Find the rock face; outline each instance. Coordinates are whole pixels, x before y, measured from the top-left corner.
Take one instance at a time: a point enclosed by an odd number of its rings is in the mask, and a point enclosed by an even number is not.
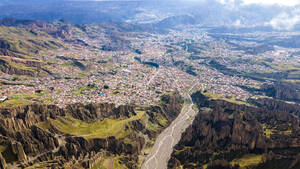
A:
[[[259,107],[265,107],[270,110],[277,111],[275,110],[280,111],[292,113],[296,113],[300,118],[300,105],[298,104],[290,104],[283,101],[273,99],[265,98],[261,98],[259,99],[251,99],[247,102],[249,102]]]
[[[0,59],[0,71],[2,71],[4,73],[10,74],[10,75],[14,74],[19,75],[34,75],[34,72],[27,70],[19,69],[15,67],[14,67],[5,61],[6,60]]]
[[[293,101],[300,102],[300,86],[296,84],[279,82],[271,85],[266,85],[262,86],[262,92],[263,90],[266,94],[267,95],[276,99],[291,101]]]
[[[205,164],[209,164],[207,168],[239,168],[239,166],[232,166],[228,163],[234,159],[240,158],[244,155],[249,154],[256,154],[265,156],[265,162],[259,165],[267,167],[271,165],[268,161],[277,160],[277,164],[283,164],[285,160],[293,162],[293,166],[289,164],[287,165],[291,167],[299,165],[297,154],[300,152],[300,138],[299,117],[295,115],[300,110],[296,108],[287,109],[287,105],[276,106],[277,104],[262,104],[260,108],[240,105],[219,100],[209,100],[199,92],[192,95],[193,100],[197,105],[199,112],[193,123],[185,132],[175,149],[169,162],[169,168],[175,168],[181,166],[184,168],[201,168]]]
[[[96,119],[101,121],[106,118],[115,118],[113,119],[120,118],[122,119],[130,117],[136,114],[134,110],[134,106],[124,105],[122,105],[116,108],[114,104],[93,104],[85,105],[78,104],[74,105],[71,105],[67,106],[67,112],[69,113],[75,118],[85,121],[91,121]]]
[[[0,154],[0,168],[2,169],[6,169],[7,167],[7,166],[6,162],[1,153]]]
[[[25,158],[27,158],[23,148],[21,144],[22,143],[16,142],[12,142],[11,144],[12,152],[15,154],[17,154],[18,160],[19,161],[23,161],[27,159]]]
[[[63,22],[60,23],[64,24],[63,26],[55,26],[47,22],[43,21],[30,20],[26,20],[11,18],[5,18],[1,20],[0,21],[0,25],[7,26],[19,27],[24,28],[30,30],[39,30],[47,33],[57,38],[68,39],[69,39],[71,35],[71,31],[67,25]]]
[[[64,109],[51,105],[31,105],[15,108],[0,109],[0,146],[6,147],[3,156],[0,156],[1,167],[9,166],[13,163],[17,163],[19,167],[26,167],[34,165],[42,165],[47,168],[59,168],[80,166],[84,168],[89,168],[106,155],[111,156],[121,156],[125,165],[129,168],[138,168],[138,158],[145,144],[145,139],[141,135],[146,135],[150,138],[154,138],[177,117],[181,110],[183,102],[179,94],[176,93],[171,95],[165,96],[165,104],[159,106],[141,107],[131,105],[127,105],[116,107],[112,104],[95,104],[83,105],[79,104],[69,105]],[[160,126],[157,130],[149,129],[143,119],[134,120],[125,125],[124,129],[127,134],[121,137],[109,136],[102,138],[94,138],[88,139],[83,136],[77,136],[61,132],[59,126],[54,125],[51,121],[62,120],[67,120],[67,116],[86,123],[94,123],[103,121],[105,119],[125,120],[137,115],[136,109],[145,112],[145,117],[155,125]],[[161,124],[154,119],[163,118],[167,123]]]

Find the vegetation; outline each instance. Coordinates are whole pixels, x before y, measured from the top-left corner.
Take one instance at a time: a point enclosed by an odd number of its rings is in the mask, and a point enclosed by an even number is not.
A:
[[[26,64],[24,63],[31,61],[29,62],[34,62],[38,64],[40,62],[38,62],[34,60],[27,59],[25,60],[26,59],[17,58],[13,58],[5,56],[0,56],[0,60],[4,61],[5,62],[12,67],[20,70],[35,71],[36,69],[37,68],[26,66]],[[4,66],[4,64],[0,65],[3,66]]]
[[[148,124],[148,128],[153,131],[156,132],[160,130],[161,129],[161,125],[160,127],[157,123],[153,123],[149,121]]]
[[[208,165],[209,164],[206,164],[202,166],[204,168],[202,169],[207,169]]]
[[[156,117],[157,122],[161,125],[164,126],[166,126],[168,122],[168,120],[160,114],[159,113]]]
[[[40,51],[51,50],[56,49],[60,47],[63,47],[62,42],[61,42],[44,32],[38,31],[34,31],[34,33],[25,29],[20,28],[10,27],[0,26],[0,41],[5,45],[8,50],[12,52],[16,55],[23,58],[28,58],[26,59],[32,58]]]
[[[121,156],[117,156],[113,157],[106,157],[100,161],[95,165],[91,168],[94,169],[127,169],[127,167],[123,164],[121,164],[120,159],[121,158],[123,157]]]
[[[148,153],[149,155],[151,151],[153,146],[154,146],[155,143],[153,142],[155,141],[149,140],[146,145],[145,149],[143,149],[143,153],[147,155]]]
[[[247,169],[247,167],[254,166],[255,166],[262,162],[262,155],[251,154],[247,154],[240,158],[236,159],[235,159],[229,163],[233,166],[235,165],[239,165],[241,169]]]
[[[273,126],[273,127],[266,124],[262,124],[263,129],[264,133],[264,135],[268,138],[270,138],[272,134],[276,133],[277,134],[284,135],[288,135],[292,134],[292,129],[289,127],[288,129],[281,131],[277,129],[276,130],[276,126]]]
[[[79,88],[79,89],[72,91],[72,93],[78,95],[86,96],[88,95],[84,94],[84,91],[89,90],[95,90],[98,88],[86,86],[82,86],[80,87]]]
[[[271,129],[264,129],[264,134],[267,138],[271,138],[269,137],[273,134],[273,130]]]
[[[283,64],[279,65],[280,64],[274,64],[270,63],[270,66],[275,69],[282,71],[294,70],[298,70],[299,71],[300,70],[300,66],[298,65],[287,64]]]
[[[99,162],[94,165],[91,169],[107,169],[107,167],[103,167],[108,165],[104,165],[108,163],[105,161],[109,159],[101,159]]]
[[[4,150],[5,152],[6,146],[5,145],[1,145],[0,143],[0,152],[1,154]]]
[[[230,98],[223,96],[225,95],[219,94],[214,94],[210,92],[203,92],[203,96],[204,95],[208,97],[212,100],[224,100],[229,102],[238,104],[243,105],[251,106],[250,104],[240,100],[238,100],[232,97]]]
[[[288,135],[292,134],[292,130],[290,128],[289,130],[281,131],[280,130],[280,134],[284,135]]]
[[[6,101],[1,103],[0,104],[0,108],[14,107],[21,106],[29,105],[33,103],[34,102],[24,97],[16,96],[13,97]]]
[[[73,62],[69,61],[67,62],[66,62],[62,64],[61,65],[61,66],[66,67],[74,67],[75,65]]]
[[[51,127],[51,123],[48,121],[44,121],[46,122],[42,122],[38,123],[38,127],[42,128],[43,129],[49,129]]]
[[[40,93],[30,93],[32,92],[24,93],[20,93],[12,96],[8,98],[9,99],[1,103],[0,104],[0,108],[15,107],[29,105],[33,104],[37,102],[39,103],[42,102],[47,101],[45,102],[51,103],[53,100],[53,98],[45,97],[49,92],[50,91],[43,91]]]
[[[87,123],[80,120],[73,118],[70,114],[65,117],[60,117],[59,119],[55,120],[51,120],[50,123],[57,129],[62,132],[74,135],[79,136],[85,137],[86,139],[101,138],[106,138],[110,136],[114,136],[117,138],[123,138],[127,136],[130,132],[131,131],[125,130],[125,125],[132,121],[141,119],[145,114],[145,112],[138,112],[138,114],[137,115],[127,119],[122,120],[118,119],[106,119],[100,122]],[[49,124],[40,124],[39,126],[43,128],[47,128]]]
[[[116,157],[115,159],[114,157],[113,168],[116,169],[127,169],[127,167],[123,164],[121,164],[120,159],[123,157]]]

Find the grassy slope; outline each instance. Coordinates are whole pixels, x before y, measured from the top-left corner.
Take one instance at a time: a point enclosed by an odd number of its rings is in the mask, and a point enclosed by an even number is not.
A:
[[[263,129],[264,133],[265,136],[270,139],[272,137],[270,136],[274,134],[277,133],[275,134],[286,135],[291,135],[292,133],[292,129],[290,123],[288,129],[283,131],[276,129],[276,126],[272,127],[271,126],[266,124],[262,124]]]
[[[8,99],[7,101],[0,103],[0,108],[15,107],[29,105],[34,103],[36,102],[32,100],[36,100],[37,101],[42,99],[43,93],[39,94],[35,93],[20,93],[18,94],[13,96]]]
[[[0,60],[5,63],[0,64],[0,71],[7,72],[7,70],[15,70],[10,72],[10,74],[14,73],[20,75],[27,75],[34,76],[37,74],[39,66],[43,67],[45,65],[42,61],[42,56],[45,52],[54,51],[60,48],[65,48],[65,44],[61,41],[44,32],[38,31],[29,31],[25,29],[21,28],[10,27],[0,26],[0,49],[8,52],[8,56],[0,56]]]
[[[1,154],[4,150],[5,152],[6,146],[2,145],[0,145],[0,146],[0,152]]]
[[[227,98],[221,94],[214,94],[209,92],[206,92],[202,94],[208,97],[213,100],[225,100],[225,101],[237,104],[250,106],[252,106],[247,103],[243,101],[237,100],[234,98]]]
[[[262,162],[262,155],[250,154],[248,154],[238,159],[235,159],[229,163],[232,165],[239,165],[241,169],[246,169],[246,168],[251,166],[255,166]]]
[[[14,107],[21,106],[29,105],[33,103],[33,102],[24,98],[18,97],[14,97],[4,102],[0,103],[0,108]]]
[[[127,167],[125,165],[121,164],[119,160],[122,157],[120,156],[117,156],[113,157],[107,157],[103,159],[93,166],[92,169],[127,169]]]
[[[129,133],[131,131],[126,131],[125,129],[125,125],[132,121],[137,120],[138,120],[144,117],[145,113],[146,112],[138,112],[138,114],[137,115],[127,119],[122,120],[116,119],[106,119],[100,122],[88,123],[82,121],[77,119],[75,119],[69,115],[68,115],[64,118],[62,117],[56,120],[51,120],[50,123],[57,129],[62,132],[78,136],[82,136],[86,138],[86,139],[101,138],[105,138],[110,136],[114,136],[117,138],[122,138],[126,137]],[[46,123],[41,123],[38,125],[42,128],[47,129],[50,125]]]
[[[60,47],[63,47],[63,43],[49,35],[43,32],[39,31],[37,31],[31,32],[21,28],[17,28],[11,27],[0,26],[0,40],[4,43],[8,45],[8,50],[23,58],[34,58],[36,51],[54,50]]]

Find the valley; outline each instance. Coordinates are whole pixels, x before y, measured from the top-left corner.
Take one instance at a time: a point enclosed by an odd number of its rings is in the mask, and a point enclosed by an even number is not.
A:
[[[147,155],[147,159],[143,162],[142,169],[146,169],[153,168],[162,169],[167,168],[167,161],[169,160],[170,156],[173,151],[173,147],[177,144],[182,134],[185,130],[191,124],[194,119],[196,115],[196,111],[193,103],[189,93],[192,91],[195,85],[193,85],[187,92],[185,95],[186,99],[190,102],[186,102],[182,109],[180,114],[177,117],[171,124],[170,126],[163,131],[161,133],[156,140],[154,145],[149,155]]]
[[[245,18],[236,22],[231,11],[220,2],[202,2],[208,6],[200,7],[207,15],[199,14],[192,2],[182,2],[175,4],[168,2],[118,2],[96,2],[66,1],[36,2],[19,3],[24,9],[10,2],[0,4],[0,17],[0,168],[7,169],[63,168],[70,169],[139,169],[179,169],[183,168],[190,169],[298,169],[300,165],[300,58],[299,29],[296,24],[294,29],[278,29],[263,18],[248,27],[244,25],[253,23],[251,12],[245,13],[235,9]],[[220,13],[213,14],[215,9],[210,11],[215,6]],[[261,12],[272,7],[263,7],[257,14]],[[257,7],[242,5],[245,9]],[[62,7],[66,10],[60,11],[55,10]],[[280,11],[277,5],[274,11]]]

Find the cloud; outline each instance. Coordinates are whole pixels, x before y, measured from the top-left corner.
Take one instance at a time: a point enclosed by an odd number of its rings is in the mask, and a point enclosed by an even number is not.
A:
[[[300,5],[300,0],[215,0],[219,2],[219,3],[226,4],[231,4],[238,3],[244,5],[258,4],[261,5],[274,5],[289,6],[293,6]],[[202,2],[206,0],[181,0],[183,1],[198,2]],[[210,1],[208,0],[207,0],[205,1]]]
[[[295,6],[300,4],[300,0],[241,0],[244,2],[242,3],[246,5],[253,4],[269,5],[276,5],[274,4],[285,6]]]
[[[231,15],[228,16],[234,21],[230,24],[233,26],[240,27],[246,26],[263,25],[271,26],[275,29],[280,30],[291,30],[296,26],[294,25],[300,24],[300,0],[205,0],[206,2],[211,1],[217,2],[223,6],[229,14],[231,11]],[[204,0],[185,0],[188,1],[197,2],[201,2]],[[256,6],[250,6],[252,5],[258,5]],[[234,13],[240,13],[236,15]],[[276,5],[274,7],[271,5]],[[245,18],[242,17],[245,16]]]
[[[292,30],[296,24],[298,24],[300,21],[300,15],[299,13],[293,14],[289,14],[285,12],[282,13],[272,19],[267,25],[271,25],[274,28],[278,30]]]
[[[236,20],[233,24],[233,26],[238,27],[242,27],[244,25],[242,24],[240,19]]]

